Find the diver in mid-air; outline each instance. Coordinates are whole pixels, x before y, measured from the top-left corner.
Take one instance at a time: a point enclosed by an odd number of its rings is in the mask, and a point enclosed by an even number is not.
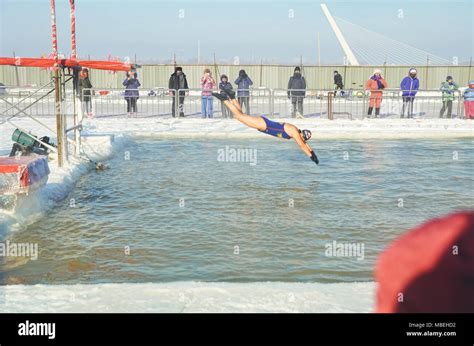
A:
[[[279,138],[290,139],[294,139],[301,149],[311,160],[317,164],[319,164],[318,158],[314,152],[306,142],[312,137],[311,131],[305,129],[301,130],[289,123],[283,123],[275,122],[263,116],[251,116],[243,113],[240,105],[235,98],[235,92],[231,90],[222,89],[223,93],[212,93],[214,96],[224,103],[226,107],[230,110],[236,119],[248,126],[257,130]]]

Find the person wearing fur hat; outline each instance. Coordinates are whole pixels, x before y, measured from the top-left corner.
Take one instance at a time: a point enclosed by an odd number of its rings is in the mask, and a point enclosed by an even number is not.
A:
[[[228,81],[228,79],[227,75],[223,74],[220,78],[219,89],[221,90],[221,94],[225,94],[225,90],[233,90],[232,84]],[[232,118],[232,115],[229,109],[225,106],[223,101],[221,101],[221,104],[222,114],[224,118]]]
[[[381,74],[381,69],[375,69],[373,74],[370,78],[365,85],[365,90],[370,90],[370,95],[368,113],[369,119],[372,115],[373,108],[375,108],[375,115],[376,119],[379,116],[382,99],[383,89],[387,88],[388,86],[387,82],[384,79]]]
[[[187,80],[186,76],[183,72],[182,67],[176,66],[174,73],[170,75],[169,82],[169,94],[172,98],[172,115],[173,117],[177,116],[176,111],[175,103],[176,99],[175,94],[177,90],[179,90],[178,105],[179,113],[179,117],[184,117],[184,101],[186,94],[186,90],[189,89]]]
[[[306,91],[306,83],[304,78],[301,73],[301,70],[299,66],[295,67],[293,76],[290,77],[288,84],[288,97],[291,101],[292,105],[292,118],[296,117],[297,111],[302,117],[303,113],[303,102],[305,97]]]
[[[250,93],[249,89],[252,84],[253,86],[253,82],[247,74],[243,69],[239,71],[239,75],[237,79],[236,78],[235,83],[237,86],[237,98],[240,105],[246,109],[246,113],[250,115],[250,109],[249,105]]]
[[[463,94],[464,101],[464,105],[465,119],[474,119],[474,80],[470,80],[468,84],[468,88],[466,88]]]
[[[408,75],[402,80],[400,86],[400,90],[402,91],[403,105],[402,109],[401,118],[404,118],[405,114],[405,110],[407,109],[407,117],[412,119],[413,115],[413,107],[415,96],[419,88],[419,80],[417,77],[417,71],[415,68],[411,68]]]
[[[455,82],[452,76],[447,76],[446,81],[442,83],[440,89],[442,92],[442,99],[443,105],[440,111],[440,118],[443,118],[446,110],[447,110],[447,118],[452,118],[452,105],[455,98],[455,93],[458,89],[458,85]]]

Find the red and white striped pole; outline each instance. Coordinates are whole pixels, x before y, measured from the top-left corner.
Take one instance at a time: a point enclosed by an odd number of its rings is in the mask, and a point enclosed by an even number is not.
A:
[[[75,20],[75,3],[74,5],[75,0],[70,0],[70,10],[71,24],[72,46],[71,59],[76,59],[76,39]]]
[[[52,28],[52,57],[56,59],[58,55],[57,37],[56,24],[55,5],[55,0],[51,0],[51,8]]]

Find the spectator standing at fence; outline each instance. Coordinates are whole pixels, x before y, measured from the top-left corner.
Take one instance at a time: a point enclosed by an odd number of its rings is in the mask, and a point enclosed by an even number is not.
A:
[[[93,115],[92,111],[91,96],[91,88],[93,88],[89,78],[89,72],[87,68],[83,68],[79,74],[79,84],[78,82],[79,90],[79,94],[82,102],[84,114],[88,117],[92,117]]]
[[[131,72],[127,72],[127,76],[122,84],[125,86],[125,91],[124,95],[127,103],[127,110],[128,116],[136,116],[137,112],[137,101],[139,98],[139,93],[138,89],[141,85],[137,78],[137,73],[132,71]]]
[[[202,108],[201,113],[203,118],[213,118],[213,102],[212,91],[216,84],[211,72],[207,67],[204,71],[204,75],[201,78],[200,84],[202,89]]]
[[[440,118],[443,118],[446,110],[447,110],[447,118],[452,118],[452,105],[455,98],[455,93],[458,89],[458,86],[455,82],[452,76],[447,76],[446,81],[442,83],[440,89],[442,92],[442,99],[443,105],[440,111]]]
[[[400,84],[400,88],[402,92],[403,104],[402,109],[401,118],[404,118],[405,113],[405,109],[407,109],[407,117],[412,119],[413,115],[413,111],[414,99],[417,92],[419,88],[419,80],[417,77],[417,70],[414,68],[410,68],[408,76],[404,77]]]
[[[375,69],[373,74],[370,78],[365,85],[365,90],[370,90],[370,95],[368,113],[369,119],[372,115],[373,108],[375,108],[375,115],[376,119],[379,116],[382,99],[383,89],[387,88],[388,86],[387,82],[383,78],[379,69]]]
[[[246,113],[250,115],[250,109],[249,105],[250,93],[249,89],[252,84],[253,86],[253,82],[247,74],[243,69],[239,71],[239,75],[237,79],[236,78],[235,83],[237,86],[237,97],[238,101],[242,108],[242,110],[245,105]]]
[[[468,84],[468,88],[466,88],[463,94],[464,101],[464,105],[465,119],[474,119],[474,80],[470,80]]]
[[[344,89],[343,80],[343,79],[341,75],[336,69],[334,72],[335,96],[337,96],[337,90],[340,90],[340,95],[343,96],[344,94],[343,87]]]
[[[175,117],[176,115],[176,104],[175,106],[176,98],[176,90],[179,94],[178,99],[179,116],[184,118],[184,101],[187,89],[189,89],[187,80],[186,76],[183,72],[182,67],[176,67],[174,73],[170,75],[169,84],[169,94],[172,98],[172,116]]]
[[[223,74],[220,78],[219,89],[222,91],[220,92],[222,95],[226,95],[224,90],[227,90],[232,91],[233,89],[232,85],[228,80],[228,79],[227,75]],[[225,105],[223,101],[221,101],[221,104],[222,114],[224,118],[231,118],[233,117],[230,111]]]
[[[301,73],[301,70],[299,66],[295,67],[293,76],[290,77],[288,84],[288,88],[287,93],[288,93],[288,97],[291,101],[292,105],[292,117],[295,118],[297,111],[301,117],[303,114],[303,103],[306,92],[306,83],[304,78]]]

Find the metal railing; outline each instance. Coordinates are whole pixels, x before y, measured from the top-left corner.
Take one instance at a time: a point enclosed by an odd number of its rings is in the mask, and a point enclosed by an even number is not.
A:
[[[265,115],[275,118],[290,118],[359,119],[367,117],[372,97],[371,92],[360,89],[338,90],[331,89],[319,90],[315,89],[297,90],[258,88],[250,88],[248,97],[251,115]],[[203,108],[202,89],[170,90],[166,88],[158,87],[151,89],[128,90],[126,95],[125,89],[83,89],[81,95],[83,112],[86,117],[89,112],[86,104],[90,99],[91,115],[97,118],[122,117],[132,116],[140,118],[155,117],[167,117],[183,115],[187,117],[204,117]],[[404,110],[404,117],[429,118],[438,118],[443,105],[443,93],[439,90],[419,90],[411,103],[404,102],[401,89],[383,89],[378,118],[400,118]],[[31,104],[26,114],[35,115],[53,116],[55,112],[54,95],[45,96],[43,92],[28,88],[11,88],[7,87],[4,94],[0,95],[0,112],[6,115],[18,112],[13,106],[21,99],[25,105]],[[461,91],[456,89],[453,94],[451,117],[463,117],[463,105]],[[211,97],[213,108],[212,117],[223,118],[227,116],[220,101]],[[131,93],[135,93],[136,111],[127,109],[127,96]],[[446,109],[444,117],[448,117],[448,109]],[[376,117],[374,109],[371,117]],[[245,105],[242,111],[247,112]],[[73,91],[67,91],[68,95]],[[175,105],[173,114],[173,102]]]
[[[82,108],[85,116],[93,116],[98,118],[102,118],[126,116],[142,117],[165,116],[171,116],[172,103],[175,98],[176,91],[163,88],[157,88],[146,91],[127,89],[127,92],[133,95],[136,93],[139,96],[133,96],[126,94],[124,89],[83,89],[81,97]],[[130,109],[127,99],[133,99],[136,103],[136,109]],[[91,106],[90,111],[87,104],[89,101]]]
[[[404,91],[397,89],[384,89],[382,95],[382,100],[380,110],[380,118],[408,118],[412,117],[421,118],[439,118],[441,110],[445,101],[445,97],[440,90],[418,90],[415,95],[411,97],[408,90],[406,91],[408,95],[404,99],[403,95]],[[461,90],[454,90],[450,116],[447,108],[443,116],[452,118],[463,117],[463,106]],[[370,106],[371,96],[370,92],[367,92],[367,108]]]

